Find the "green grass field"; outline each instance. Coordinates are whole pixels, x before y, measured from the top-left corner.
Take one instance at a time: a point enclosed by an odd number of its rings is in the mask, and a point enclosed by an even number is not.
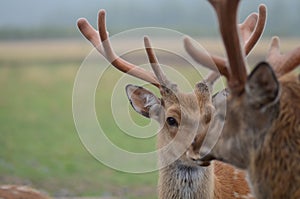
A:
[[[0,102],[0,184],[10,183],[27,184],[46,191],[53,196],[113,196],[125,198],[156,198],[157,172],[142,174],[132,174],[116,171],[102,164],[90,155],[81,142],[75,128],[72,113],[72,93],[74,80],[81,63],[92,48],[87,43],[76,41],[57,41],[31,42],[0,42],[0,89],[1,93]],[[137,139],[132,139],[121,133],[114,121],[110,112],[110,105],[112,85],[117,81],[121,74],[117,70],[112,69],[106,71],[104,76],[99,85],[96,96],[96,108],[99,121],[104,127],[108,137],[119,147],[132,151],[150,151],[155,149],[155,136],[142,142]],[[143,125],[148,124],[148,120],[142,118],[131,110],[130,113],[136,123]],[[193,71],[185,69],[181,71],[190,76],[192,84],[199,78]],[[125,96],[125,92],[120,94]]]
[[[0,180],[1,184],[12,183],[28,184],[48,192],[54,196],[74,195],[93,196],[110,195],[115,196],[124,196],[128,198],[140,198],[142,194],[148,198],[155,198],[155,190],[157,178],[157,173],[141,174],[129,174],[116,171],[104,166],[90,155],[81,142],[75,128],[72,113],[72,90],[76,74],[81,62],[91,49],[86,44],[78,42],[66,42],[62,45],[57,43],[34,43],[5,43],[1,45],[0,72],[0,89],[1,93],[0,102]],[[107,127],[113,126],[106,131],[115,132],[119,130],[114,127],[113,121],[106,120]],[[114,70],[110,73],[119,73]]]

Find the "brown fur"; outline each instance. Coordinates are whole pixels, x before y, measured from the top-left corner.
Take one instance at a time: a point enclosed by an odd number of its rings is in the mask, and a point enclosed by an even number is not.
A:
[[[51,199],[43,193],[41,193],[41,192],[26,186],[10,185],[3,185],[1,186],[0,187],[0,198],[9,199]]]
[[[159,185],[159,198],[179,198],[196,199],[200,198],[231,199],[252,199],[254,198],[250,192],[249,188],[245,180],[245,172],[237,169],[227,164],[216,161],[212,163],[212,165],[205,167],[183,165],[178,161],[164,169],[160,170]]]
[[[255,197],[259,199],[279,199],[283,198],[292,199],[296,199],[300,198],[300,96],[300,84],[298,78],[284,77],[280,78],[278,85],[277,79],[270,68],[267,63],[261,63],[248,79],[252,95],[249,95],[247,89],[239,96],[230,96],[227,100],[227,106],[226,116],[221,116],[217,113],[214,118],[213,125],[224,122],[224,127],[222,133],[213,149],[201,160],[206,161],[213,159],[221,160],[243,169],[247,169]],[[215,134],[219,132],[212,131],[208,133],[208,138],[209,142],[204,143],[201,153],[206,154],[208,149],[205,144],[210,143],[209,133]]]
[[[282,82],[282,93],[280,99],[280,109],[278,117],[273,122],[272,126],[268,132],[262,145],[262,147],[256,150],[251,158],[249,170],[250,178],[254,188],[259,195],[260,198],[300,198],[300,165],[299,167],[300,159],[300,83],[290,82]]]

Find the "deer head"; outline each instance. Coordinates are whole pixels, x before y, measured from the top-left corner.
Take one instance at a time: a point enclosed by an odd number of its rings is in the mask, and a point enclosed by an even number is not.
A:
[[[200,152],[202,156],[205,155],[203,159],[204,161],[215,159],[223,161],[234,165],[242,169],[247,169],[249,165],[249,158],[251,150],[258,147],[263,143],[265,135],[278,115],[279,109],[279,105],[280,85],[270,65],[266,62],[261,62],[253,70],[246,80],[243,91],[240,91],[235,94],[231,87],[230,93],[226,101],[216,104],[216,111],[210,129],[208,130],[207,137]],[[220,135],[220,136],[215,144],[216,134]],[[212,150],[209,148],[213,146]]]
[[[247,159],[250,151],[250,147],[256,147],[263,142],[263,137],[277,116],[279,111],[279,103],[281,87],[278,78],[291,71],[300,63],[300,53],[298,48],[285,55],[280,54],[279,45],[279,37],[273,37],[267,57],[267,62],[262,62],[258,64],[248,76],[246,70],[245,53],[241,45],[244,40],[240,36],[236,22],[236,16],[240,0],[231,1],[227,0],[211,0],[209,1],[214,8],[217,14],[221,33],[225,47],[228,59],[228,66],[226,66],[227,62],[223,60],[221,65],[218,61],[215,61],[218,68],[226,78],[228,83],[229,95],[226,102],[220,102],[215,106],[216,110],[212,123],[211,134],[217,133],[215,129],[222,124],[223,128],[222,133],[218,141],[210,153],[208,148],[203,147],[201,153],[206,155],[205,159],[216,158],[228,162],[245,169],[248,163]],[[185,40],[186,46],[191,56],[200,63],[205,63],[206,57],[190,45],[189,40]],[[207,146],[214,142],[208,137],[206,141]],[[221,60],[221,58],[216,58],[212,54],[213,60]],[[261,5],[260,10],[265,9]]]
[[[186,157],[184,152],[181,156],[184,160],[189,159],[193,160],[198,158],[198,153],[193,153],[194,149],[199,148],[197,140],[201,140],[211,120],[214,109],[212,104],[211,87],[214,82],[219,76],[215,73],[210,74],[205,80],[196,84],[194,92],[188,93],[181,92],[175,83],[169,81],[163,72],[147,37],[144,38],[145,48],[154,73],[151,73],[135,65],[124,60],[116,55],[111,46],[106,28],[105,19],[105,10],[100,10],[98,17],[98,26],[99,32],[94,29],[85,19],[78,19],[78,26],[81,32],[112,65],[123,72],[127,73],[150,83],[159,88],[161,97],[156,96],[151,92],[144,88],[138,86],[130,85],[126,86],[126,93],[134,109],[143,116],[154,119],[160,123],[162,132],[158,134],[158,148],[163,147],[174,141],[178,143],[181,149],[180,152],[190,151],[189,155]],[[248,54],[261,36],[265,22],[265,7],[261,6],[259,14],[253,12],[239,27],[243,35],[244,43],[244,47]],[[225,68],[226,61],[217,57],[213,60],[219,59],[221,63],[216,65],[220,68]],[[173,152],[177,149],[172,149],[169,157],[173,155],[177,156],[179,155]],[[193,45],[185,45],[190,46],[193,50]],[[187,38],[185,41],[190,42]],[[190,52],[189,48],[185,48]]]
[[[167,79],[160,66],[152,48],[148,37],[144,37],[145,48],[154,73],[149,72],[139,67],[124,60],[116,55],[111,46],[106,29],[105,18],[105,10],[100,10],[98,17],[98,23],[99,33],[84,19],[78,19],[78,27],[83,34],[96,48],[110,63],[118,69],[124,72],[146,81],[159,88],[162,97],[160,98],[156,96],[148,90],[138,86],[130,85],[126,86],[126,93],[134,109],[143,116],[153,118],[161,124],[163,133],[159,133],[158,143],[158,147],[161,148],[169,144],[174,139],[174,143],[178,143],[177,147],[172,146],[172,152],[169,157],[175,161],[178,157],[178,153],[175,151],[180,151],[180,153],[184,153],[194,138],[196,133],[192,133],[193,129],[197,129],[197,126],[203,126],[200,121],[200,117],[204,117],[207,124],[211,113],[211,96],[206,84],[202,83],[197,84],[195,88],[195,92],[189,93],[184,93],[180,92],[175,83],[173,83]],[[177,131],[181,128],[189,129],[190,134],[178,134]],[[186,121],[192,118],[192,120],[187,122],[185,126],[181,125],[183,121]],[[172,158],[172,154],[175,156]]]

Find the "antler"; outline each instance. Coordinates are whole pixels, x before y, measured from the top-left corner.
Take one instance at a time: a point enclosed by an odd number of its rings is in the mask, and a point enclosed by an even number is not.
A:
[[[300,63],[300,47],[297,48],[291,51],[286,54],[281,54],[280,49],[280,41],[278,37],[273,37],[271,43],[268,53],[267,58],[267,60],[271,65],[275,71],[276,75],[279,77],[291,71],[297,67]]]
[[[227,70],[226,64],[226,60],[218,56],[214,55],[207,54],[199,50],[193,45],[191,40],[187,37],[185,37],[184,40],[184,45],[185,49],[192,58],[197,62],[205,67],[217,72],[218,71],[223,75],[226,77],[229,77],[228,68]],[[211,61],[212,59],[213,63]]]
[[[243,49],[242,49],[236,21],[237,21],[237,13],[238,7],[240,0],[208,0],[214,8],[218,17],[220,31],[226,51],[230,68],[229,77],[225,77],[227,78],[228,85],[230,89],[232,94],[238,94],[243,91],[247,76],[246,66],[245,59],[245,55]]]
[[[79,19],[77,23],[78,27],[81,32],[91,43],[99,52],[101,54],[114,66],[121,71],[146,81],[156,86],[157,87],[161,87],[156,77],[152,73],[145,70],[131,63],[130,63],[116,55],[116,54],[112,48],[111,45],[106,28],[105,15],[105,10],[100,10],[98,14],[98,32],[91,26],[87,20],[83,18]]]
[[[266,6],[262,3],[259,7],[259,13],[253,13],[250,15],[248,17],[243,23],[239,25],[241,35],[242,35],[244,43],[245,54],[248,55],[254,47],[260,38],[264,30],[266,22],[267,17],[267,13]],[[256,24],[254,29],[253,30],[254,24]]]
[[[243,23],[238,25],[241,35],[243,39],[241,43],[242,43],[247,56],[251,51],[261,36],[263,32],[265,26],[266,20],[266,5],[259,5],[259,14],[253,13],[248,16]],[[207,54],[201,51],[194,47],[190,39],[185,37],[184,41],[185,49],[195,61],[204,66],[214,71],[218,70],[220,73],[229,79],[230,78],[230,74],[229,70],[227,66],[227,59],[214,55]],[[213,62],[212,64],[211,59]]]
[[[162,87],[162,88],[166,88],[171,89],[174,91],[178,90],[177,89],[177,85],[168,80],[161,68],[156,56],[152,47],[151,46],[150,40],[146,35],[144,38],[144,43],[145,47],[152,69],[154,72],[154,73]]]

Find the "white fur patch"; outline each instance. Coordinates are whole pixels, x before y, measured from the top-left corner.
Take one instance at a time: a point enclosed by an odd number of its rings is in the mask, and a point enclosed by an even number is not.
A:
[[[234,197],[238,199],[252,199],[253,197],[254,196],[250,193],[249,193],[246,195],[242,195],[236,192],[233,192]]]
[[[144,94],[143,98],[147,99],[146,100],[146,103],[145,101],[144,107],[149,107],[150,105],[150,107],[156,104],[157,104],[157,100],[155,96],[154,95]]]

